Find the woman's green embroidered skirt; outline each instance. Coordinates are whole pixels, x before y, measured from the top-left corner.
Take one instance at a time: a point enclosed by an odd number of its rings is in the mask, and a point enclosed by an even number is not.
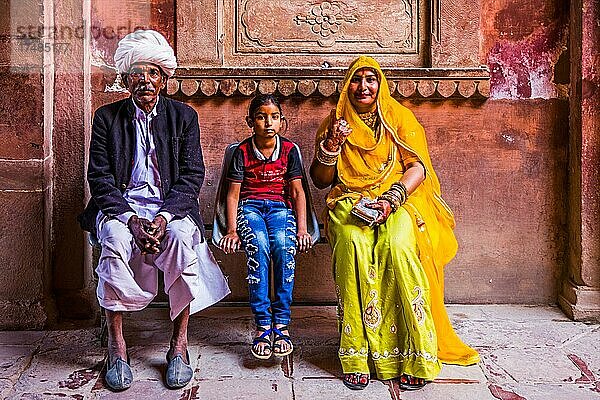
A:
[[[403,207],[392,213],[384,224],[373,227],[366,226],[350,213],[353,200],[343,199],[338,202],[333,210],[329,210],[328,235],[333,251],[333,269],[338,299],[338,318],[341,335],[339,355],[344,373],[366,373],[375,372],[379,379],[386,380],[406,374],[432,381],[438,374],[442,366],[437,357],[437,339],[430,308],[428,281],[419,259],[414,229],[415,225],[408,212]],[[370,371],[368,364],[370,358],[376,371]]]

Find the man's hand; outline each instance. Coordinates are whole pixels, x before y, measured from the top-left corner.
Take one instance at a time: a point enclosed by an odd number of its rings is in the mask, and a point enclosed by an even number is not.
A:
[[[148,233],[155,237],[159,242],[163,240],[166,231],[167,223],[166,219],[161,215],[157,215],[152,222],[148,229]]]
[[[137,217],[139,216],[134,215],[128,221],[127,225],[134,238],[136,244],[143,254],[151,253],[155,254],[159,252],[160,241],[147,231],[156,231],[156,228],[153,223],[147,219]]]

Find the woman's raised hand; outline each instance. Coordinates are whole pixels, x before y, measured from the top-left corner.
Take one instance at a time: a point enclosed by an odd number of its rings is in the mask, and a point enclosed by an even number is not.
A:
[[[327,135],[324,144],[325,149],[332,152],[337,152],[345,141],[347,137],[351,134],[352,130],[348,124],[343,118],[339,119],[336,119],[336,110],[332,109],[330,116],[330,122],[329,126],[327,130]]]

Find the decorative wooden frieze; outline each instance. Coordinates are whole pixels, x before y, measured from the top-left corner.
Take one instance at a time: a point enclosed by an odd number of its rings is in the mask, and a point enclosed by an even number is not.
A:
[[[303,79],[298,82],[298,87],[297,85],[298,91],[299,93],[307,97],[311,95],[316,90],[317,84],[315,80],[313,79]]]
[[[469,81],[460,81],[458,84],[458,91],[463,97],[468,98],[472,96],[476,91],[477,86],[475,82]]]
[[[482,80],[477,82],[477,90],[483,97],[488,98],[490,95],[490,80],[488,79],[486,80]]]
[[[457,86],[455,81],[444,80],[437,82],[437,88],[436,86],[437,91],[442,97],[446,98],[450,97],[456,92]]]
[[[275,80],[271,79],[263,79],[259,81],[258,86],[258,91],[262,94],[273,94],[275,91],[277,87],[277,83]]]
[[[200,85],[200,89],[203,94],[207,96],[212,96],[216,94],[218,89],[218,82],[214,80],[201,80]]]
[[[181,82],[181,92],[188,96],[192,96],[195,95],[199,87],[198,81],[194,79],[186,79]]]
[[[403,97],[409,98],[415,95],[418,81],[413,80],[409,79],[405,79],[407,80],[402,80],[397,83],[396,86],[398,94],[399,94]]]
[[[234,94],[238,87],[238,82],[234,79],[224,79],[219,82],[219,86],[220,92],[226,96],[230,96]]]
[[[167,83],[167,88],[166,86],[167,94],[172,95],[178,92],[180,88],[180,82],[176,79],[169,79]]]
[[[336,93],[337,89],[337,84],[334,80],[322,79],[324,80],[319,80],[317,87],[320,94],[324,96],[325,97],[329,97],[335,93]]]
[[[219,69],[180,69],[167,85],[167,93],[171,95],[180,93],[188,97],[199,96],[252,96],[259,93],[278,94],[286,97],[294,95],[331,97],[338,95],[342,87],[342,81],[345,70],[341,69],[316,70],[303,68],[274,70],[253,68],[240,69],[236,68],[227,70]],[[386,69],[385,72],[392,95],[402,98],[488,98],[490,90],[488,68],[447,69]]]
[[[276,53],[301,53],[305,52],[327,54],[370,52],[376,54],[417,54],[420,37],[418,16],[421,3],[417,0],[388,0],[375,2],[327,0],[317,0],[312,2],[283,0],[236,0],[233,12],[236,17],[234,29],[236,33],[235,54]]]
[[[430,97],[435,93],[436,89],[437,82],[436,82],[432,80],[420,80],[422,81],[418,81],[417,88],[418,92],[420,93],[422,97]]]
[[[390,91],[390,93],[394,94],[395,90],[396,90],[397,84],[395,81],[389,79],[388,84]]]
[[[248,96],[255,94],[257,86],[257,81],[250,79],[241,79],[238,84],[238,90],[239,90],[241,94]]]
[[[284,79],[279,81],[277,86],[279,93],[287,97],[295,93],[296,91],[297,86],[297,82],[291,79]]]
[[[478,67],[481,32],[479,19],[483,0],[379,0],[375,1],[353,0],[210,0],[176,0],[175,4],[176,24],[176,39],[178,62],[182,68],[222,68],[225,73],[228,68],[280,68],[284,66],[311,68],[319,66],[347,66],[359,54],[373,55],[385,68],[473,68]],[[443,94],[450,87],[442,87]],[[285,77],[272,77],[279,80]],[[199,6],[203,12],[197,12]]]

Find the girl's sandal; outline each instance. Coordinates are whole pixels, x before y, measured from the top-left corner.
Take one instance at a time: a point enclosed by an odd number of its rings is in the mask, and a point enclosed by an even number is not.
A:
[[[350,389],[355,390],[361,390],[367,387],[369,383],[369,375],[360,373],[361,372],[355,372],[357,373],[344,374],[344,378],[343,381],[344,385]]]
[[[420,378],[405,374],[402,374],[399,379],[399,385],[400,389],[405,390],[418,390],[423,388],[428,382],[424,378]]]
[[[254,338],[252,343],[251,350],[252,355],[256,358],[263,360],[269,359],[272,354],[272,344],[270,338],[271,332],[272,334],[272,329],[267,329],[261,326],[257,326],[257,331],[262,332],[260,336]],[[262,354],[258,352],[260,349],[259,344],[266,344],[262,348]]]
[[[275,327],[272,328],[274,333],[273,348],[273,353],[275,356],[282,357],[289,355],[293,352],[293,345],[289,335],[283,334],[283,330],[289,330],[288,325],[279,328]],[[283,341],[287,342],[289,346],[287,350],[283,351],[280,349],[282,348],[281,343]]]

